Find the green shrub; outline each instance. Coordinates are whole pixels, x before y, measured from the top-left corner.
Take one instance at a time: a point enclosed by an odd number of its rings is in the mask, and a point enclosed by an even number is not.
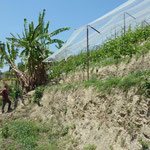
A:
[[[9,86],[8,92],[9,90],[9,95],[13,100],[17,100],[19,96],[21,96],[23,93],[21,89],[21,88],[15,86],[11,86],[10,88]]]
[[[35,90],[35,92],[33,98],[33,102],[37,103],[40,107],[41,105],[40,104],[40,100],[42,97],[44,89],[44,87],[37,87]]]

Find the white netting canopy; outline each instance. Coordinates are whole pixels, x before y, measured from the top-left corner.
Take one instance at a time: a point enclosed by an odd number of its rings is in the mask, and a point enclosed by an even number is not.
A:
[[[124,22],[127,29],[128,28],[130,24],[131,25],[133,29],[137,24],[143,23],[148,24],[150,23],[150,0],[128,0],[128,1],[115,9],[107,14],[99,18],[88,24],[88,25],[92,27],[100,32],[100,34],[98,33],[94,30],[90,28],[89,33],[89,46],[92,47],[99,45],[106,41],[109,38],[113,38],[113,35],[119,35],[122,30],[124,27]],[[82,50],[86,49],[87,47],[87,25],[85,25],[75,30],[67,42],[65,43],[63,47],[43,61],[45,62],[60,61],[64,59],[66,59],[70,56],[78,53]]]

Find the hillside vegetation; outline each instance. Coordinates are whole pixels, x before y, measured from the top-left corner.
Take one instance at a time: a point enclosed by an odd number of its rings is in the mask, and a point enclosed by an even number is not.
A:
[[[137,59],[142,55],[143,57],[149,50],[150,46],[150,42],[145,41],[149,41],[150,33],[150,27],[149,25],[145,27],[137,26],[133,31],[130,25],[128,31],[126,31],[126,35],[124,37],[124,33],[122,31],[120,36],[116,36],[116,38],[114,39],[108,39],[108,41],[101,45],[101,46],[94,49],[90,50],[90,54],[89,58],[90,64],[94,64],[93,65],[97,64],[102,66],[114,64],[119,65],[117,64],[124,60],[129,60],[133,57],[132,56],[136,55]],[[87,58],[86,49],[84,52],[84,50],[78,55],[69,57],[67,61],[56,62],[50,66],[50,78],[54,78],[59,77],[64,73],[67,75],[70,71],[75,71],[79,69],[79,68],[85,70],[87,61],[86,56]]]
[[[84,51],[79,55],[70,57],[67,61],[63,61],[55,63],[50,67],[50,77],[51,81],[46,85],[37,88],[21,98],[18,102],[18,107],[11,113],[1,114],[0,123],[0,149],[5,150],[144,150],[149,149],[150,143],[150,60],[149,62],[150,54],[150,25],[143,28],[137,26],[136,30],[131,30],[131,26],[124,37],[123,33],[115,39],[110,39],[100,47],[90,51],[90,80],[86,82],[86,54]]]

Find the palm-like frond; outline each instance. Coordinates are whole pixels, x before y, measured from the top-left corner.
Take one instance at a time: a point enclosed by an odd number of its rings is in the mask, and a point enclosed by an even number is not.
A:
[[[24,21],[24,25],[25,37],[28,38],[29,34],[27,24],[27,19],[25,17]]]
[[[62,28],[58,29],[51,33],[51,37],[56,35],[59,34],[59,33],[70,29],[69,27],[65,28]]]
[[[41,23],[34,29],[32,37],[32,41],[37,40],[36,38],[40,35],[40,31],[43,24]],[[39,39],[38,38],[38,40],[39,40]]]
[[[44,29],[44,33],[48,33],[49,23],[50,25],[49,20],[45,28]]]
[[[13,63],[15,61],[18,55],[18,49],[14,47],[13,43],[10,48],[10,46],[8,42],[7,44],[8,56],[6,57],[10,57],[9,58]]]

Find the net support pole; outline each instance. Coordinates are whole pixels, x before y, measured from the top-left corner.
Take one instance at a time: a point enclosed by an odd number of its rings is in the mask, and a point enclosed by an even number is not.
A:
[[[88,24],[87,27],[87,79],[89,82],[89,35]]]
[[[127,12],[124,12],[124,36],[125,38],[126,30],[126,14],[132,18],[135,19],[137,18]]]
[[[124,36],[125,38],[126,30],[126,17],[125,19],[126,15],[125,17],[126,13],[125,11],[124,13]]]
[[[100,32],[96,29],[90,25],[87,25],[87,77],[87,81],[89,81],[89,28],[88,27],[89,27],[95,31],[100,34]]]

